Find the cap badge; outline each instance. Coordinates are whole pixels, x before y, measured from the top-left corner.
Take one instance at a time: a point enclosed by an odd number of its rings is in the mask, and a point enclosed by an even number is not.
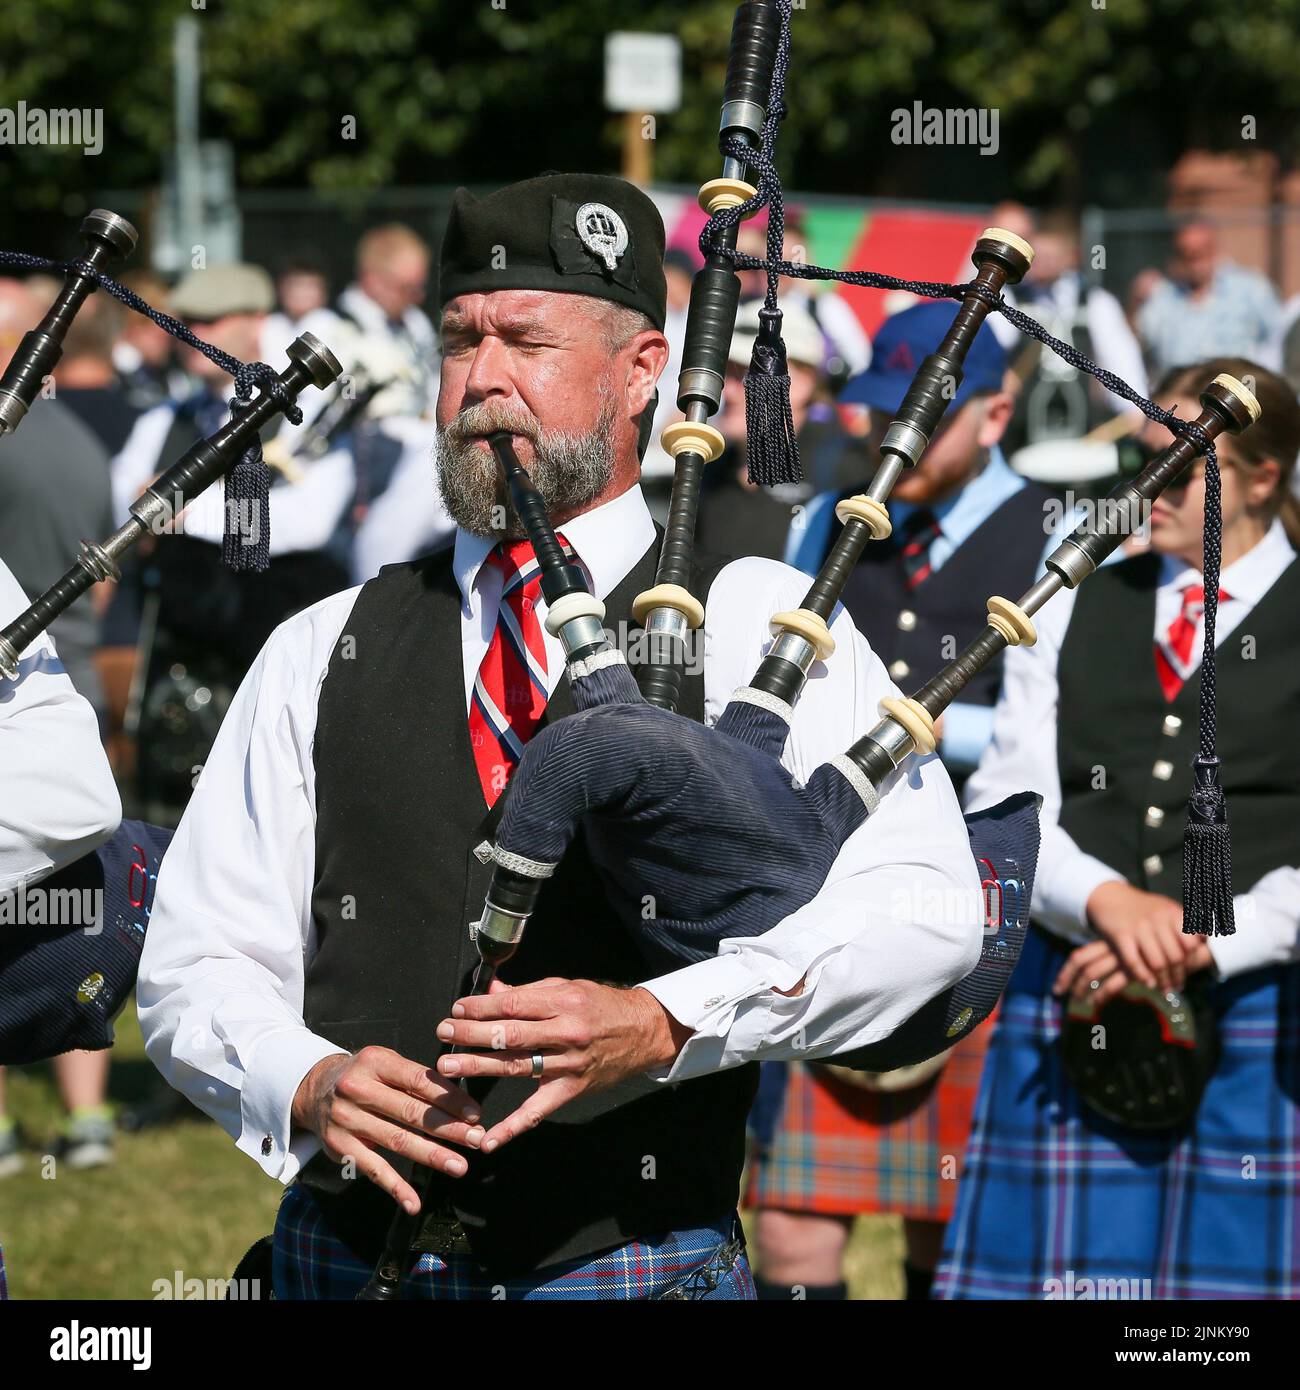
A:
[[[590,202],[580,206],[576,216],[576,230],[583,244],[589,252],[601,259],[609,271],[615,271],[620,258],[627,250],[629,239],[627,228],[619,214],[602,203]]]

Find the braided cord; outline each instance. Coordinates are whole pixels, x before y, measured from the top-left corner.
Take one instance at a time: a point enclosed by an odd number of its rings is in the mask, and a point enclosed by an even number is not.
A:
[[[767,278],[765,311],[777,310],[779,278],[832,282],[866,288],[906,291],[920,298],[950,298],[960,301],[976,294],[1023,334],[1036,340],[1077,369],[1095,378],[1106,390],[1136,406],[1144,416],[1193,441],[1206,460],[1203,580],[1205,589],[1204,634],[1198,732],[1201,755],[1212,758],[1216,739],[1216,695],[1215,636],[1221,556],[1221,492],[1219,466],[1214,443],[1194,421],[1187,420],[1142,395],[1121,377],[1097,364],[1071,344],[1054,337],[1039,321],[1008,304],[1002,296],[975,282],[958,283],[914,280],[866,270],[840,270],[784,260],[784,192],[775,161],[779,126],[786,115],[785,90],[789,67],[792,0],[780,0],[781,28],[765,119],[757,152],[735,134],[722,142],[723,153],[747,165],[758,176],[755,196],[742,204],[712,213],[701,232],[699,242],[702,255],[721,254],[737,269],[765,271]],[[760,259],[724,244],[720,234],[766,206],[768,210],[766,256]]]
[[[284,415],[294,425],[302,423],[302,412],[280,382],[274,368],[263,362],[245,363],[213,345],[202,340],[184,323],[150,305],[141,297],[81,259],[63,262],[20,252],[0,251],[0,266],[36,270],[52,270],[64,273],[74,270],[94,280],[96,285],[129,308],[147,317],[173,337],[200,352],[234,379],[235,397],[241,401],[250,400],[254,387],[261,387],[277,400]]]

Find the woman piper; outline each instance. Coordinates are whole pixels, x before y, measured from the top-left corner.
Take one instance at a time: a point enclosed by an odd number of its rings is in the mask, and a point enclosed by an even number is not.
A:
[[[1201,579],[1205,465],[1198,463],[1151,508],[1150,550],[1104,568],[1085,588],[1042,610],[1037,645],[1009,652],[993,742],[967,789],[969,807],[987,805],[1012,784],[1041,792],[1043,841],[1034,893],[1034,927],[1006,995],[984,1071],[967,1160],[934,1291],[947,1298],[1253,1298],[1295,1295],[1296,1262],[1288,1237],[1300,1212],[1294,1180],[1300,1071],[1300,752],[1293,735],[1300,708],[1300,668],[1294,634],[1300,582],[1295,556],[1300,514],[1291,483],[1300,442],[1300,407],[1286,381],[1246,360],[1223,358],[1174,370],[1156,397],[1185,416],[1202,385],[1222,371],[1244,380],[1260,401],[1261,419],[1241,438],[1221,439],[1222,559],[1216,635],[1219,752],[1231,826],[1235,934],[1210,938],[1182,933],[1182,832],[1196,742],[1204,595]],[[1140,439],[1149,448],[1166,442],[1164,427],[1148,423]]]

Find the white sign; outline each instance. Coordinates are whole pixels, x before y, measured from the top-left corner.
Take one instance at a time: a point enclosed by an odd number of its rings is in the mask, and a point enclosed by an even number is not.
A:
[[[605,104],[607,109],[620,112],[666,113],[676,111],[681,105],[681,43],[674,35],[622,32],[615,32],[607,35],[605,53]]]

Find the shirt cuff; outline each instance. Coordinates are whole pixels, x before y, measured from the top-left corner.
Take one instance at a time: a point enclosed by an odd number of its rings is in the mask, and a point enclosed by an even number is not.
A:
[[[255,1160],[268,1175],[288,1184],[321,1146],[315,1135],[292,1129],[292,1104],[302,1080],[316,1064],[330,1055],[347,1055],[347,1051],[304,1028],[273,1033],[259,1043],[245,1077],[241,1098],[242,1130],[236,1146]]]
[[[1216,971],[1221,979],[1232,978],[1248,971],[1285,963],[1290,957],[1285,950],[1278,952],[1276,936],[1257,920],[1256,909],[1251,894],[1234,896],[1234,917],[1239,927],[1233,935],[1207,937],[1206,942],[1213,958]]]
[[[1087,917],[1086,906],[1091,893],[1104,882],[1126,882],[1123,876],[1099,860],[1080,852],[1052,872],[1050,893],[1035,905],[1034,918],[1055,935],[1075,945],[1086,944],[1097,937]]]
[[[735,952],[710,958],[644,983],[640,987],[652,994],[674,1019],[694,1031],[671,1065],[649,1071],[646,1075],[655,1081],[674,1082],[709,1068],[695,1066],[694,1054],[706,1052],[715,1059],[720,1053],[719,1040],[725,1041],[738,1005],[746,999],[772,986]]]

